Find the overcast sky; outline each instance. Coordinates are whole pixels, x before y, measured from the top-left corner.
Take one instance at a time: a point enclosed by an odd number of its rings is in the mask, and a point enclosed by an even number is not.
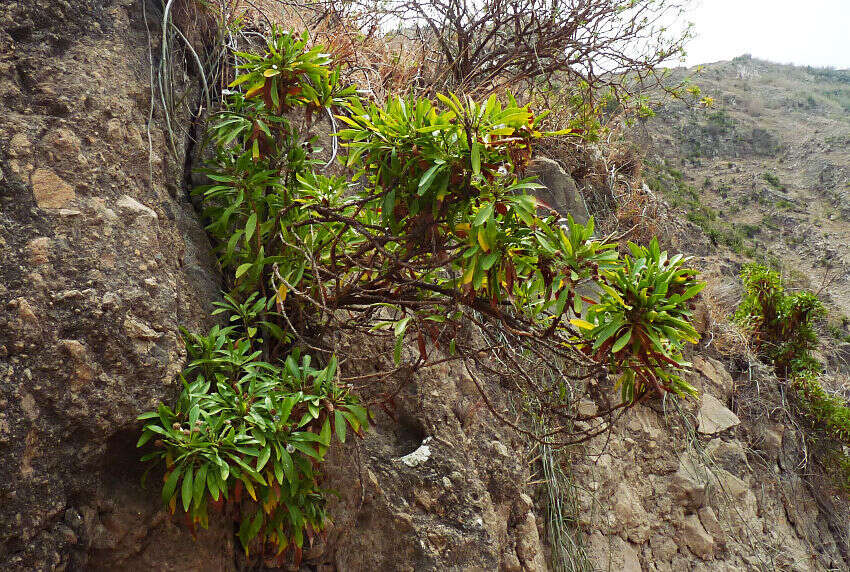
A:
[[[697,0],[687,19],[695,24],[696,37],[689,46],[687,64],[694,65],[729,59],[747,53],[759,58],[779,63],[792,63],[798,65],[829,66],[841,69],[850,69],[850,0]]]

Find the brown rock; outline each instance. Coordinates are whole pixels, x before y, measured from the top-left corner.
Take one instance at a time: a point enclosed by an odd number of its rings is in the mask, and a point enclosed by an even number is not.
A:
[[[31,177],[31,181],[34,195],[37,203],[40,208],[53,208],[57,209],[65,207],[75,198],[75,193],[73,187],[59,177],[56,173],[49,169],[44,168],[40,168],[35,170]]]
[[[583,198],[571,176],[554,160],[544,157],[537,157],[528,164],[528,175],[537,177],[539,182],[545,188],[537,189],[532,193],[547,206],[565,217],[569,214],[580,224],[585,224],[589,218],[588,210]]]
[[[66,128],[58,128],[50,138],[50,142],[56,150],[70,156],[75,156],[80,150],[80,140],[72,131]]]
[[[18,312],[18,322],[23,333],[30,335],[37,335],[41,333],[41,327],[40,322],[32,307],[25,298],[18,298],[16,301]]]
[[[47,237],[39,237],[28,242],[26,247],[29,263],[34,266],[36,266],[47,263],[49,260],[49,253],[51,244],[51,240]]]
[[[712,557],[714,550],[714,541],[711,535],[709,535],[703,527],[697,515],[691,514],[686,517],[683,524],[682,535],[683,541],[694,554],[699,557],[705,559]]]
[[[74,374],[72,380],[72,386],[76,389],[92,381],[94,377],[94,372],[89,363],[87,350],[83,344],[76,340],[60,340],[60,345],[64,351],[68,354],[72,361],[74,366]]]
[[[708,393],[704,393],[702,399],[702,404],[698,414],[698,419],[699,423],[698,432],[705,434],[712,434],[724,431],[740,424],[740,419],[721,402],[716,398]]]
[[[625,572],[642,572],[642,568],[637,550],[634,546],[617,536],[607,537],[595,531],[590,537],[588,544],[588,554],[595,566],[594,570],[607,570]]]
[[[131,338],[145,340],[155,340],[160,338],[161,334],[156,331],[136,317],[128,314],[125,319],[123,324],[125,333]]]
[[[516,554],[509,552],[504,557],[501,568],[501,572],[523,572],[522,566]]]
[[[724,365],[720,362],[708,357],[696,356],[693,361],[694,367],[704,378],[708,386],[712,388],[714,394],[719,396],[723,400],[727,399],[731,394],[734,384],[733,379]]]
[[[699,519],[704,528],[712,537],[717,544],[721,545],[725,545],[725,533],[722,528],[713,509],[709,505],[701,508],[698,512]]]
[[[525,569],[531,571],[546,570],[545,562],[542,554],[540,540],[535,517],[533,512],[528,512],[524,520],[519,523],[516,528],[517,538],[517,553]]]
[[[13,157],[20,157],[27,154],[29,152],[31,145],[29,140],[24,133],[16,133],[11,139],[9,145],[9,154]]]
[[[705,501],[706,491],[706,473],[705,469],[697,464],[691,455],[687,454],[682,457],[677,471],[672,478],[673,491],[678,502],[683,506],[697,508],[703,505]]]

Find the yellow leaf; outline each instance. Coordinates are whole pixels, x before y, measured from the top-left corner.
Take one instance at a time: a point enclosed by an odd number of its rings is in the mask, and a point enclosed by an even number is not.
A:
[[[582,319],[571,319],[570,322],[573,325],[578,327],[582,329],[591,330],[595,328],[596,326]]]
[[[277,297],[280,303],[283,303],[285,300],[287,295],[287,291],[288,291],[285,285],[286,284],[281,284],[277,292]]]
[[[263,74],[266,77],[272,77],[276,76],[280,74],[280,71],[275,69],[266,69]]]
[[[264,87],[265,83],[265,78],[263,81],[257,84],[250,89],[246,92],[245,97],[247,98],[251,98],[258,94]]]
[[[169,505],[170,511],[172,515],[174,514],[176,509],[176,506],[177,494],[173,495],[170,501],[169,500]]]
[[[256,494],[252,483],[246,478],[243,481],[244,484],[246,489],[251,497],[255,502],[257,499]]]
[[[490,247],[488,243],[487,243],[485,230],[483,228],[479,230],[477,237],[478,242],[482,249],[486,252],[490,252]]]
[[[471,283],[473,279],[475,266],[474,262],[469,264],[463,275],[461,283],[463,285]]]

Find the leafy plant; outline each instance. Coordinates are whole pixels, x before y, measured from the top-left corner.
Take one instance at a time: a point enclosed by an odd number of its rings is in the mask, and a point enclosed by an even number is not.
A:
[[[688,320],[691,314],[688,302],[702,290],[705,284],[697,281],[695,270],[683,267],[687,259],[679,255],[668,258],[667,252],[661,252],[656,238],[648,248],[629,243],[632,257],[626,256],[622,265],[603,272],[599,284],[602,290],[599,302],[590,306],[586,320],[576,319],[572,322],[582,328],[589,341],[589,350],[597,360],[607,359],[614,372],[619,372],[623,401],[630,402],[652,393],[674,392],[681,395],[696,395],[696,390],[674,372],[691,365],[684,360],[681,352],[684,342],[696,343],[700,337]]]
[[[523,176],[535,140],[568,133],[543,131],[545,113],[537,114],[510,96],[479,101],[450,94],[435,98],[390,98],[382,105],[358,100],[353,88],[341,86],[321,48],[275,28],[263,55],[239,53],[243,75],[234,81],[223,110],[212,118],[207,135],[215,150],[205,171],[212,184],[196,188],[229,290],[214,312],[226,322],[205,336],[185,334],[191,361],[183,373],[184,389],[174,409],[164,406],[141,417],[147,421],[139,445],[155,440],[156,450],[144,458],[166,465],[163,499],[175,509],[179,502],[192,521],[206,525],[209,505],[226,501],[240,523],[239,536],[245,549],[278,562],[289,545],[298,562],[304,538],[321,533],[327,521],[319,468],[333,436],[342,442],[349,427],[359,434],[367,424],[367,413],[354,394],[393,374],[448,360],[461,360],[517,382],[518,391],[533,393],[559,430],[544,440],[552,447],[582,440],[588,435],[572,433],[575,397],[583,380],[611,366],[622,375],[623,402],[600,410],[599,418],[634,405],[649,394],[694,392],[677,374],[689,365],[680,355],[683,343],[698,337],[688,322],[690,300],[701,288],[681,257],[668,258],[655,241],[647,248],[631,245],[632,256],[619,257],[615,244],[595,238],[592,218],[585,226],[563,218],[532,194],[541,185]],[[321,110],[345,125],[335,136],[345,142],[348,177],[322,174],[313,156],[315,141],[297,130]],[[342,336],[370,336],[396,368],[347,378],[333,348]],[[526,373],[533,368],[551,368],[547,383],[537,384]],[[578,294],[581,288],[601,291],[599,298]],[[481,342],[461,332],[477,326]],[[390,408],[392,395],[380,403]]]
[[[752,264],[744,267],[741,274],[745,290],[744,297],[733,318],[754,340],[758,350],[770,357],[779,370],[792,373],[818,369],[810,352],[816,348],[818,339],[814,327],[814,322],[826,314],[824,306],[813,293],[804,291],[786,294],[778,272],[758,264]]]
[[[777,372],[787,379],[801,413],[812,422],[815,429],[836,440],[827,456],[826,462],[840,472],[846,488],[850,482],[850,459],[844,451],[850,440],[850,409],[843,398],[826,392],[819,379],[821,367],[812,354],[818,343],[818,337],[814,328],[815,322],[826,315],[825,308],[815,294],[806,291],[786,294],[779,273],[761,265],[754,264],[743,268],[742,275],[745,291],[744,299],[735,312],[734,319],[753,339],[758,350],[775,365]]]
[[[215,326],[206,337],[186,334],[187,347],[191,360],[182,374],[184,388],[174,408],[164,405],[139,417],[146,421],[138,447],[155,438],[156,450],[142,459],[164,463],[166,470],[161,496],[173,511],[180,505],[192,522],[207,526],[209,506],[219,509],[229,502],[242,520],[238,536],[247,553],[251,546],[275,545],[279,554],[291,544],[299,553],[305,537],[320,533],[326,526],[324,491],[319,487],[317,465],[322,461],[333,437],[344,443],[349,427],[359,434],[367,424],[367,413],[355,397],[335,384],[337,365],[335,358],[323,369],[314,369],[310,356],[289,355],[281,366],[260,360],[261,351],[252,349],[256,340],[237,337],[237,328]],[[258,504],[243,504],[244,495]]]
[[[778,176],[772,173],[766,172],[762,174],[762,178],[767,182],[774,188],[783,191],[787,188],[781,182]]]
[[[215,326],[207,336],[183,332],[190,360],[182,374],[183,390],[174,408],[164,405],[139,417],[146,421],[138,447],[154,439],[155,450],[142,458],[166,466],[162,496],[173,512],[181,505],[191,525],[208,525],[208,508],[231,511],[240,523],[238,536],[245,550],[266,557],[267,563],[279,565],[290,545],[299,563],[304,540],[322,533],[328,521],[319,467],[333,438],[344,443],[350,427],[359,436],[368,424],[368,413],[348,386],[339,382],[338,362],[334,354],[323,355],[324,368],[291,344],[295,333],[285,313],[286,289],[273,282],[285,266],[287,279],[308,266],[304,256],[287,252],[281,242],[280,230],[296,220],[297,204],[291,195],[302,175],[309,181],[310,151],[291,122],[292,110],[301,108],[309,120],[312,113],[339,105],[354,90],[338,86],[339,74],[328,70],[329,58],[317,47],[308,50],[306,40],[275,29],[269,40],[265,57],[239,52],[244,73],[229,86],[249,85],[247,92],[230,92],[225,109],[212,118],[207,138],[215,144],[215,157],[206,173],[213,183],[193,190],[203,197],[204,213],[222,268],[231,287],[212,314],[221,315],[228,326]]]

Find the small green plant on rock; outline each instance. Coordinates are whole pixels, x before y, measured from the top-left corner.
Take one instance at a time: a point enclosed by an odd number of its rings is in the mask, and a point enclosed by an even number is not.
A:
[[[763,265],[753,264],[744,267],[741,275],[745,290],[745,295],[733,318],[753,338],[757,349],[772,360],[778,370],[787,374],[817,369],[815,361],[810,354],[817,346],[818,339],[814,327],[815,320],[825,316],[826,311],[823,305],[813,293],[804,291],[789,294],[785,292],[779,273]]]
[[[187,348],[191,360],[183,373],[184,389],[173,409],[162,404],[157,411],[141,415],[146,422],[138,446],[156,437],[156,450],[142,459],[162,462],[167,468],[161,498],[174,510],[179,503],[191,521],[206,526],[210,505],[219,511],[229,501],[241,520],[238,536],[247,552],[252,544],[274,543],[281,552],[291,544],[299,551],[305,535],[321,534],[326,525],[324,492],[318,485],[318,467],[334,437],[344,443],[349,427],[359,433],[367,423],[366,411],[352,394],[336,385],[336,359],[320,370],[313,368],[309,354],[300,359],[297,351],[287,357],[282,365],[260,360],[262,340],[238,335],[236,327],[215,327],[206,336],[186,335]],[[242,503],[243,495],[256,503]]]
[[[682,356],[684,342],[697,343],[699,336],[688,320],[691,315],[687,302],[696,296],[706,285],[695,279],[696,271],[685,267],[686,258],[679,255],[671,257],[660,250],[657,240],[653,239],[648,248],[629,243],[632,257],[626,256],[622,265],[604,272],[600,281],[602,292],[598,303],[590,306],[586,320],[574,320],[592,341],[590,349],[599,360],[607,357],[614,372],[619,373],[623,400],[627,402],[655,393],[673,392],[682,395],[696,395],[696,390],[675,373],[689,365]]]

